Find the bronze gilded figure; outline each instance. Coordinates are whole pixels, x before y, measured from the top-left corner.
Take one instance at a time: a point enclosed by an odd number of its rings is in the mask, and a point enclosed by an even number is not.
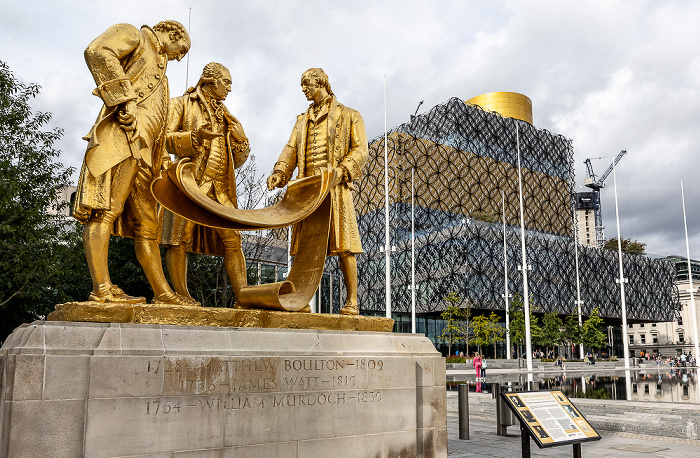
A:
[[[352,194],[354,181],[360,178],[362,168],[368,157],[368,145],[363,119],[358,112],[339,103],[332,91],[328,76],[321,68],[312,68],[303,73],[301,80],[302,91],[311,103],[308,109],[298,117],[289,140],[267,180],[268,189],[285,186],[296,168],[298,178],[319,174],[321,169],[332,166],[336,179],[331,184],[331,211],[330,230],[326,255],[338,256],[347,294],[347,299],[340,314],[355,315],[359,313],[357,298],[357,272],[356,255],[363,252],[357,224]],[[292,255],[297,255],[300,238],[305,233],[303,221],[294,226],[291,250]]]
[[[176,294],[167,283],[162,267],[159,248],[157,204],[149,188],[155,175],[159,172],[167,155],[164,148],[166,116],[168,112],[169,92],[166,71],[168,61],[181,59],[190,49],[190,38],[182,24],[175,21],[163,21],[153,27],[143,26],[140,30],[129,24],[116,24],[92,41],[85,51],[85,59],[97,86],[93,93],[102,99],[104,104],[95,124],[86,138],[89,142],[81,170],[73,213],[75,217],[85,224],[83,236],[84,247],[93,285],[89,301],[120,303],[143,303],[146,298],[130,296],[111,282],[108,268],[108,247],[111,234],[134,237],[136,255],[154,292],[153,304],[197,304],[190,300]]]
[[[231,89],[232,82],[230,72],[221,63],[210,63],[205,66],[198,83],[182,96],[171,100],[167,125],[166,150],[180,158],[189,158],[194,164],[194,179],[200,191],[212,200],[225,207],[237,208],[235,169],[243,165],[250,151],[249,142],[239,121],[231,114],[223,103]],[[242,249],[240,232],[236,230],[206,227],[165,210],[162,243],[168,246],[165,259],[175,292],[192,300],[187,287],[187,252],[192,252],[222,256],[236,298],[240,299],[240,290],[247,284],[245,259]]]

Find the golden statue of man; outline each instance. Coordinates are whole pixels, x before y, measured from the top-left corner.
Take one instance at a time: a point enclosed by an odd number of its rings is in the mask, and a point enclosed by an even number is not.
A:
[[[136,255],[154,292],[153,304],[195,304],[174,292],[167,283],[163,270],[157,237],[159,225],[156,202],[150,190],[150,186],[155,174],[160,171],[165,157],[165,126],[169,100],[169,88],[165,73],[168,61],[181,59],[190,49],[190,38],[182,24],[175,21],[163,21],[152,27],[144,26],[138,29],[128,24],[119,24],[112,26],[90,43],[85,52],[85,59],[97,86],[93,93],[102,99],[104,104],[95,124],[86,138],[89,142],[81,170],[73,215],[85,224],[83,236],[84,247],[93,285],[89,300],[101,302],[128,303],[144,302],[146,298],[129,296],[111,281],[108,269],[108,247],[111,234],[134,237]]]
[[[209,63],[205,67],[197,85],[187,90],[185,95],[172,99],[169,110],[166,143],[167,150],[180,158],[189,157],[195,165],[194,177],[199,189],[213,200],[226,207],[237,207],[235,169],[243,165],[250,151],[249,142],[240,123],[227,109],[223,103],[231,89],[232,78],[229,71],[221,63]],[[222,256],[235,295],[238,299],[240,291],[247,283],[246,265],[239,231],[205,227],[165,210],[162,243],[169,246],[166,253],[167,267],[176,292],[191,299],[187,286],[187,251]]]
[[[368,145],[363,119],[358,112],[339,103],[333,93],[326,73],[321,68],[312,68],[303,73],[301,80],[302,91],[311,103],[305,113],[299,115],[289,140],[267,180],[268,189],[285,186],[291,178],[294,169],[298,168],[297,177],[310,177],[329,165],[335,169],[337,180],[330,192],[332,203],[328,255],[338,256],[348,299],[339,313],[349,315],[359,314],[357,295],[357,270],[356,255],[363,252],[357,224],[352,193],[354,181],[360,178],[362,168],[368,157]],[[299,237],[303,235],[303,221],[296,225],[293,232],[291,253],[295,256]]]

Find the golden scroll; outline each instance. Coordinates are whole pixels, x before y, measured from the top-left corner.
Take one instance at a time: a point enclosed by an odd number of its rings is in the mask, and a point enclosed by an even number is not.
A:
[[[245,210],[224,206],[206,196],[199,188],[194,177],[194,164],[183,158],[153,181],[152,191],[158,202],[172,212],[197,223],[211,227],[241,230],[260,230],[285,227],[303,220],[300,246],[286,281],[246,287],[242,288],[238,303],[240,307],[290,311],[300,311],[306,307],[320,284],[327,251],[331,209],[329,192],[330,184],[334,178],[334,171],[330,168],[321,170],[321,174],[290,181],[284,199],[269,207],[250,210]]]

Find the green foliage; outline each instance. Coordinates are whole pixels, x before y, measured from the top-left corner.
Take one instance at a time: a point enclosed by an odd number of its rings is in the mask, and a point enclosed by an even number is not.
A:
[[[551,312],[546,314],[543,318],[539,343],[547,347],[554,347],[560,345],[564,340],[563,334],[561,330],[563,326],[563,322],[556,312]]]
[[[481,352],[481,345],[487,345],[491,343],[490,324],[489,318],[483,315],[478,315],[472,320],[471,325],[473,334],[472,343],[477,345],[479,349],[479,352]]]
[[[578,318],[578,312],[575,307],[570,314],[566,318],[564,323],[565,331],[565,339],[572,345],[578,345],[582,343],[582,327],[579,323]]]
[[[604,347],[607,343],[607,335],[603,332],[600,329],[604,322],[602,318],[600,318],[597,306],[591,313],[591,315],[583,322],[582,337],[583,344],[587,347],[596,348]]]
[[[61,153],[52,146],[63,135],[60,129],[42,130],[51,118],[49,113],[33,112],[28,102],[39,93],[39,86],[34,84],[27,85],[17,80],[4,62],[0,61],[0,168],[0,311],[3,317],[0,333],[1,340],[18,325],[42,315],[54,305],[48,302],[61,295],[51,286],[62,273],[62,264],[55,262],[55,253],[63,251],[65,217],[56,214],[48,209],[62,210],[58,193],[67,185],[74,170],[54,161]]]
[[[499,317],[493,310],[488,317],[484,315],[480,315],[474,318],[471,326],[474,337],[473,336],[472,342],[479,346],[479,350],[481,353],[481,346],[484,346],[492,344],[494,345],[494,356],[496,353],[495,344],[505,340],[505,329],[501,326]]]
[[[447,303],[445,309],[440,315],[446,323],[439,337],[448,342],[448,355],[451,354],[451,348],[452,344],[468,338],[470,308],[460,308],[461,298],[454,291],[443,299]]]
[[[446,363],[459,364],[465,363],[467,358],[454,356],[449,356],[447,357],[446,358]]]
[[[646,243],[642,243],[638,241],[633,241],[629,238],[626,239],[622,238],[620,243],[622,252],[627,254],[636,255],[641,255],[645,253]],[[618,243],[617,238],[610,238],[604,244],[603,248],[608,250],[617,251],[618,249]]]
[[[524,345],[526,336],[525,329],[525,323],[524,302],[522,296],[518,294],[514,294],[509,307],[510,321],[510,332],[511,340],[514,345]],[[531,340],[536,343],[540,337],[541,330],[538,324],[538,320],[533,313],[537,308],[536,304],[531,300],[529,301],[530,311],[530,324]]]
[[[605,388],[589,388],[586,392],[580,391],[576,391],[572,397],[578,398],[601,399],[611,399],[610,395]]]

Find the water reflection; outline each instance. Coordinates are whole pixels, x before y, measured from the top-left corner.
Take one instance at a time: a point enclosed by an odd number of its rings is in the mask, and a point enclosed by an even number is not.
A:
[[[545,373],[535,373],[533,389],[550,390],[560,390],[572,398],[582,398],[624,400],[657,402],[700,403],[697,369],[670,369],[631,371],[607,371],[595,373],[579,373],[550,375]],[[503,385],[510,385],[516,390],[527,389],[527,374],[495,374],[482,383],[476,384],[472,381],[451,375],[447,377],[447,389],[456,391],[459,384],[468,383],[472,392],[490,392],[492,383]]]

